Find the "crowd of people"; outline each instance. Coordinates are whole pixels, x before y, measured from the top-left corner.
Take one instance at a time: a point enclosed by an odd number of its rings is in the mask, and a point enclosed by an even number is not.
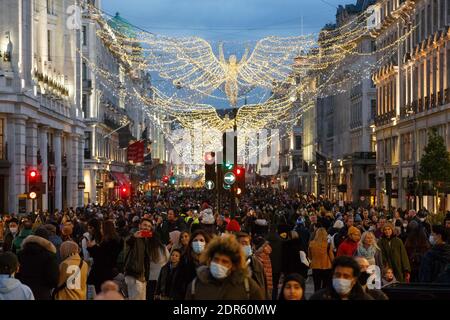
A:
[[[233,213],[225,200],[218,209],[213,192],[197,189],[162,189],[151,196],[137,195],[125,202],[121,201],[104,205],[93,204],[60,212],[35,212],[28,215],[3,214],[0,224],[0,239],[2,246],[0,257],[0,299],[25,300],[124,300],[195,300],[214,299],[223,300],[381,300],[388,299],[383,289],[396,283],[450,283],[450,213],[438,224],[429,224],[431,214],[424,209],[419,211],[355,206],[345,203],[343,207],[327,200],[270,188],[249,188],[240,201],[237,211]],[[312,277],[314,289],[311,296],[306,295],[307,277]]]

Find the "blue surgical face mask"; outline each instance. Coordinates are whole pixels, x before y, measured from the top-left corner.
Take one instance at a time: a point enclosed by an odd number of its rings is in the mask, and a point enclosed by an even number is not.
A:
[[[211,262],[210,267],[210,272],[213,277],[217,279],[223,279],[227,277],[228,276],[229,268],[226,267],[220,264],[213,262]]]
[[[192,247],[193,251],[197,254],[199,254],[204,250],[205,246],[205,242],[197,241],[193,241],[192,243]]]
[[[243,246],[244,252],[247,258],[248,257],[252,255],[252,247],[249,245],[245,245],[247,246]]]

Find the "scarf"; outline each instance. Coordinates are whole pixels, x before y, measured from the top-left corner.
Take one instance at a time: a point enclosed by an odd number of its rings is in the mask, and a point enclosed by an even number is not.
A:
[[[367,250],[361,243],[358,247],[357,252],[357,256],[362,256],[366,258],[369,262],[370,263],[375,261],[376,247],[372,245]]]

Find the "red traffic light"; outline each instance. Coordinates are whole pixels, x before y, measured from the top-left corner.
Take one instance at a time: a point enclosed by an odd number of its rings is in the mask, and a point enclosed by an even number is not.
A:
[[[127,188],[125,187],[123,187],[122,190],[123,193],[126,193],[127,192]]]
[[[164,180],[162,181],[167,183],[169,181],[169,177],[168,176],[164,176],[162,180]]]
[[[31,177],[33,178],[37,176],[37,172],[34,170],[33,169],[30,173],[30,177]]]
[[[241,167],[237,167],[239,168],[236,168],[235,172],[236,176],[240,176],[244,174],[245,174],[245,169]]]

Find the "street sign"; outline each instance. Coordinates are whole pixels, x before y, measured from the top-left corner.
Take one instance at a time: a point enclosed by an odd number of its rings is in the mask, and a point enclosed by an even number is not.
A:
[[[225,190],[230,190],[231,189],[231,185],[225,184],[224,182],[223,187]]]
[[[206,189],[211,190],[213,190],[215,186],[214,182],[210,180],[209,180],[207,181],[206,181],[205,185]]]
[[[79,182],[78,183],[78,189],[80,190],[84,190],[85,188],[85,182],[83,181]]]
[[[229,185],[235,184],[234,183],[236,180],[236,178],[233,172],[227,172],[224,176],[224,182]]]

